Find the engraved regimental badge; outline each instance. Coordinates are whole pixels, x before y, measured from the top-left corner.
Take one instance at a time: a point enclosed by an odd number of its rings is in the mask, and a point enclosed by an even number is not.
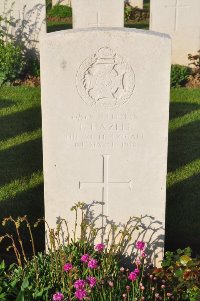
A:
[[[94,55],[86,59],[81,65],[77,73],[76,80],[76,84],[78,92],[81,97],[87,104],[92,105],[102,106],[109,107],[113,107],[121,105],[126,103],[130,98],[133,93],[135,85],[135,76],[132,67],[120,56],[111,49],[107,47],[103,47],[98,50]]]

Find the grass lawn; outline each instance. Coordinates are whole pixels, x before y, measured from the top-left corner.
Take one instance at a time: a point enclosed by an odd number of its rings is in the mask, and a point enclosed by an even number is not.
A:
[[[43,187],[42,164],[41,119],[40,96],[40,90],[37,88],[13,87],[0,88],[0,172],[0,220],[10,215],[14,217],[21,216],[26,214],[33,220],[44,215]],[[42,250],[44,243],[42,232],[38,238],[37,236],[38,248]],[[1,228],[0,235],[3,232]]]
[[[43,192],[42,161],[41,124],[40,93],[40,88],[10,87],[5,87],[0,89],[0,201],[0,221],[4,217],[10,215],[14,217],[26,214],[33,220],[44,215]],[[200,242],[199,238],[200,234],[200,191],[199,187],[200,179],[200,89],[173,89],[171,93],[170,120],[169,133],[168,186],[167,192],[166,241],[166,248],[169,249],[183,248],[189,245],[194,249],[196,253],[200,253]],[[38,249],[42,249],[44,241],[40,231],[35,233],[37,239]]]
[[[200,255],[200,198],[200,89],[174,89],[171,94],[170,118],[169,135],[168,177],[167,201],[166,230],[166,245],[168,248],[173,248],[184,247],[189,245]]]

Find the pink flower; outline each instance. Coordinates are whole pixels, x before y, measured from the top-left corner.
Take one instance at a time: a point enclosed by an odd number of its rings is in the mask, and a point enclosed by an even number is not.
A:
[[[140,274],[140,271],[137,267],[134,271],[135,274],[138,275]]]
[[[127,291],[130,291],[131,287],[127,285],[126,288]]]
[[[63,271],[67,271],[66,272],[71,270],[73,267],[71,263],[66,263],[63,268],[65,270]]]
[[[111,281],[108,281],[108,285],[111,287],[115,286],[113,285],[115,284]]]
[[[95,259],[91,259],[90,261],[89,259],[88,266],[89,268],[93,269],[97,268],[97,260]]]
[[[141,254],[143,258],[146,258],[147,256],[148,255],[144,252],[141,253],[143,254]]]
[[[134,281],[136,280],[137,276],[138,275],[134,272],[131,272],[128,277],[129,280]]]
[[[97,281],[95,277],[90,276],[87,278],[90,286],[92,288],[95,286]]]
[[[86,263],[86,261],[87,263],[89,259],[89,255],[88,254],[84,254],[83,256],[82,254],[81,261]]]
[[[120,272],[124,272],[125,270],[124,266],[123,268],[122,266],[120,269]]]
[[[56,292],[53,296],[53,301],[62,301],[64,299],[64,295],[60,292]]]
[[[135,262],[137,266],[140,266],[141,264],[141,262],[139,258],[136,258]]]
[[[136,244],[136,249],[143,251],[145,246],[145,243],[142,241],[137,241]]]
[[[74,286],[76,289],[77,290],[83,290],[85,288],[85,284],[86,284],[85,280],[79,279],[74,282]]]
[[[75,296],[78,300],[82,300],[86,297],[87,293],[86,290],[80,289],[75,292]]]
[[[102,252],[104,250],[105,246],[104,244],[100,243],[95,246],[95,250],[99,251],[97,252]]]

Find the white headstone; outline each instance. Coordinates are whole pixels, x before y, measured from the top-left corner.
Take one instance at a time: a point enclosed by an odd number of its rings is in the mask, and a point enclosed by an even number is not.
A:
[[[155,218],[152,229],[155,229],[158,221],[160,230],[154,233],[155,245],[151,247],[157,254],[161,251],[158,245],[162,247],[164,238],[166,185],[168,130],[171,44],[169,36],[139,30],[125,29],[94,29],[70,30],[48,34],[42,41],[41,50],[42,109],[45,195],[45,215],[50,227],[54,227],[59,217],[65,217],[72,223],[75,217],[69,210],[75,202],[83,200],[90,204],[95,200],[99,203],[96,213],[102,214],[117,223],[126,222],[130,216],[136,216],[147,215]]]
[[[124,0],[84,0],[86,1],[80,0],[72,0],[73,18],[73,28],[75,29],[79,28],[100,27],[124,27]]]
[[[140,9],[143,9],[143,0],[130,0],[128,1],[129,3],[132,7],[136,7]]]
[[[172,38],[172,64],[180,64],[187,65],[189,61],[188,60],[188,53],[197,54],[197,52],[200,48],[200,1],[198,0],[151,0],[151,17],[150,28],[151,30],[165,33],[169,34]]]
[[[52,0],[52,6],[58,5],[62,5],[71,6],[71,0]]]
[[[39,42],[41,35],[46,32],[46,23],[45,19],[46,15],[46,5],[45,0],[1,0],[0,5],[0,15],[7,19],[7,20],[11,21],[9,26],[9,32],[14,40],[20,43],[23,41],[26,48],[30,50],[34,53],[38,53],[39,49]],[[4,29],[5,27],[3,21],[2,22]]]

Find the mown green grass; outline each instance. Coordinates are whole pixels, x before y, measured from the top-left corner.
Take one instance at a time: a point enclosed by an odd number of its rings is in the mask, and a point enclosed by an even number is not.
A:
[[[200,212],[200,89],[173,89],[171,95],[170,117],[169,136],[168,174],[166,226],[166,246],[173,249],[189,245],[200,255],[200,218],[199,220]]]
[[[43,186],[42,167],[42,152],[41,127],[40,89],[36,88],[13,87],[0,88],[0,177],[0,220],[10,215],[14,217],[25,215],[29,216],[31,221],[35,221],[39,217],[44,216]],[[43,233],[37,232],[38,249],[42,249],[44,244]],[[4,232],[1,226],[0,235]]]
[[[144,8],[150,10],[150,0],[144,0]]]
[[[3,217],[11,215],[15,217],[26,214],[32,221],[44,215],[42,160],[41,123],[40,92],[40,88],[10,87],[0,88],[0,199],[0,221]],[[169,145],[168,168],[167,193],[166,236],[166,249],[171,249],[182,248],[190,245],[196,253],[200,253],[200,243],[199,239],[200,233],[200,190],[199,186],[200,180],[200,89],[173,89],[171,93],[170,118],[169,131]],[[35,232],[38,249],[42,249],[44,243],[43,230]]]

